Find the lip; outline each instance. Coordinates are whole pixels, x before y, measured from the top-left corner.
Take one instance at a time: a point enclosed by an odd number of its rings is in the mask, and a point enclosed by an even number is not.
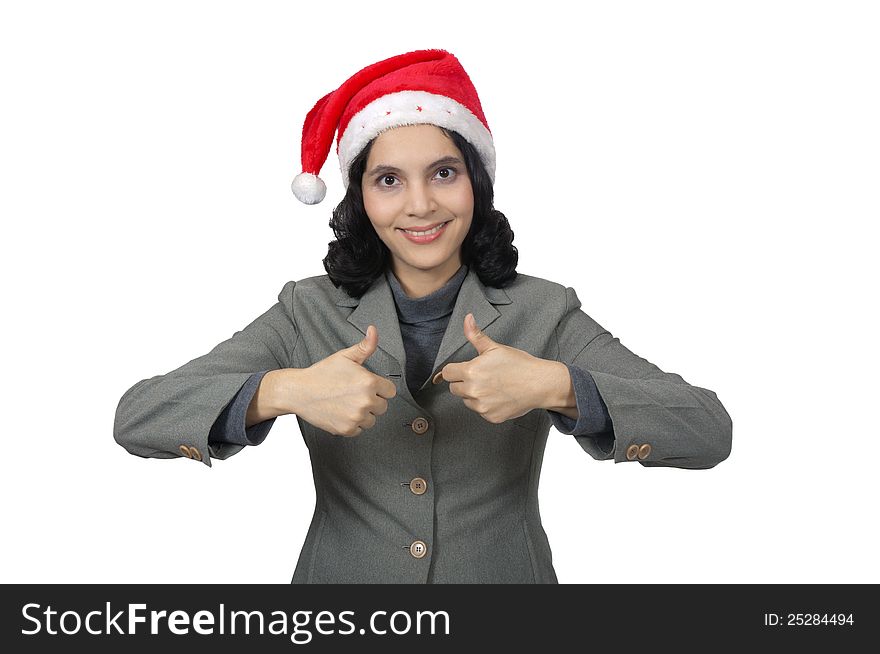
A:
[[[420,227],[415,231],[427,231],[439,225],[443,225],[438,232],[425,236],[418,237],[407,233],[402,228],[398,228],[402,236],[414,243],[421,244],[429,243],[440,237],[445,232],[446,226],[450,221],[441,221],[430,226]]]
[[[435,223],[427,225],[419,226],[411,226],[404,228],[397,228],[400,229],[404,229],[414,231],[426,231],[431,229],[448,221],[440,221]]]

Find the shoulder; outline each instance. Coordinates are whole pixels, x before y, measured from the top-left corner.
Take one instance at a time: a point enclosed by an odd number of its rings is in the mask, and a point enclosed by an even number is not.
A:
[[[567,303],[567,287],[562,284],[540,277],[518,272],[515,280],[503,288],[513,303],[522,306],[528,306],[533,309],[545,309],[555,313],[563,313]]]
[[[512,302],[520,306],[540,307],[553,310],[557,313],[563,313],[576,298],[574,290],[554,281],[517,271],[516,279],[502,288]],[[278,297],[279,301],[291,308],[298,301],[348,305],[358,302],[352,298],[341,288],[334,285],[327,274],[323,274],[286,282]]]
[[[352,298],[341,288],[336,288],[327,274],[323,274],[286,282],[278,295],[278,300],[284,305],[292,308],[295,303],[303,301],[334,304],[344,303]]]
[[[556,282],[539,277],[527,274],[518,271],[515,280],[510,284],[503,288],[510,294],[512,299],[517,296],[538,292],[542,292],[554,294],[564,293],[566,287]]]

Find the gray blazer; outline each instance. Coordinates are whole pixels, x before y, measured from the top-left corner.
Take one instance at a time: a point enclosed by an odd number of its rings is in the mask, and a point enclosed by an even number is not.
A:
[[[253,372],[289,367],[304,368],[363,339],[369,324],[375,324],[380,335],[377,349],[364,367],[395,382],[398,392],[374,426],[355,438],[336,437],[296,417],[310,455],[316,490],[316,508],[291,582],[296,583],[557,583],[549,543],[539,514],[538,491],[544,449],[551,424],[547,410],[538,409],[501,424],[489,423],[449,392],[447,383],[431,384],[432,376],[447,363],[467,361],[477,355],[463,332],[464,316],[471,311],[479,328],[491,338],[539,357],[576,365],[590,372],[613,420],[613,434],[574,437],[593,459],[683,468],[711,468],[731,452],[732,420],[713,391],[687,384],[679,375],[666,372],[630,351],[580,309],[580,301],[572,288],[522,273],[505,289],[484,286],[472,268],[463,282],[430,376],[413,397],[405,381],[405,355],[391,290],[382,274],[360,299],[350,297],[323,275],[285,283],[275,306],[204,355],[171,372],[137,382],[120,399],[114,423],[114,439],[133,455],[158,458],[188,457],[211,467],[211,459],[225,459],[241,451],[243,445],[207,443],[211,425]]]

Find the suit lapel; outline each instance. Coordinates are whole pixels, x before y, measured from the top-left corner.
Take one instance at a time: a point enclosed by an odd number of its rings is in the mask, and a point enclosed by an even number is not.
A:
[[[430,385],[432,377],[465,345],[470,345],[464,333],[464,319],[467,313],[473,313],[477,326],[483,331],[501,315],[494,305],[511,303],[508,294],[502,289],[484,286],[471,266],[463,281],[435,360],[432,372],[422,387]],[[347,320],[365,334],[370,323],[375,325],[379,334],[378,347],[399,363],[401,372],[405,374],[406,364],[405,353],[392,291],[384,273],[375,281],[359,300],[345,295],[336,303],[347,307],[357,304]],[[476,357],[476,350],[471,354]]]
[[[401,365],[401,370],[405,370],[405,355],[393,294],[383,272],[373,283],[360,299],[347,296],[338,304],[355,305],[355,309],[348,317],[348,322],[354,325],[365,335],[370,324],[374,324],[378,331],[378,347],[396,360]]]
[[[470,347],[471,358],[477,355],[476,351],[464,335],[464,320],[467,313],[473,313],[478,328],[484,330],[501,315],[493,304],[510,304],[510,299],[504,290],[484,286],[471,266],[462,284],[435,360],[432,371],[422,388],[431,384],[431,379],[464,346]]]

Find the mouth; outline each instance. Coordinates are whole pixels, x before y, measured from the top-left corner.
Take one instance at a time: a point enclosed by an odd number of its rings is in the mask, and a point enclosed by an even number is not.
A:
[[[446,227],[450,221],[446,221],[430,229],[422,231],[405,230],[400,228],[395,229],[406,238],[412,242],[419,243],[427,243],[437,239],[444,232]]]

